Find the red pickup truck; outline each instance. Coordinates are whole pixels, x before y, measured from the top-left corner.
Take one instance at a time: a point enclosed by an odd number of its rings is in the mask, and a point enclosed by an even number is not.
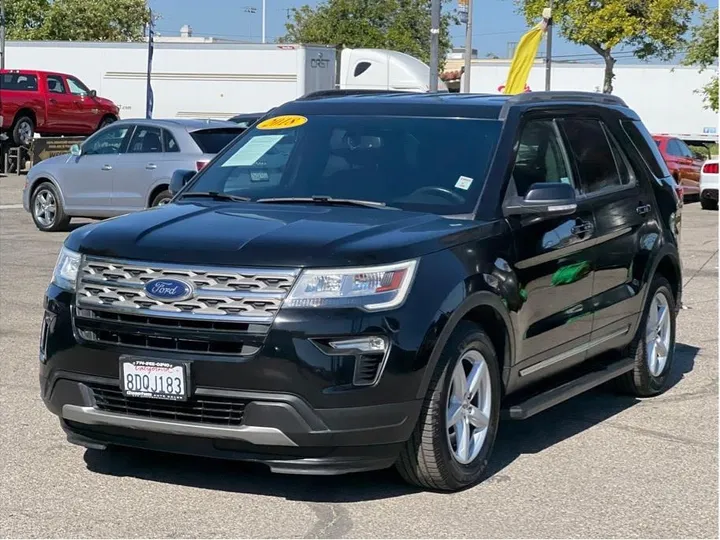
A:
[[[119,118],[119,109],[112,101],[97,96],[95,90],[90,90],[77,78],[68,74],[30,70],[0,70],[0,116],[3,120],[0,126],[3,132],[8,132],[16,145],[29,145],[35,133],[48,136],[55,135],[90,135],[98,129]]]

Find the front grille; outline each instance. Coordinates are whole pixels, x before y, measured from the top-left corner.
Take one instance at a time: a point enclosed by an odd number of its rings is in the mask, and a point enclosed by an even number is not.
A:
[[[83,257],[78,276],[77,303],[79,307],[101,309],[131,314],[164,316],[188,319],[219,320],[270,323],[273,319],[297,278],[298,269],[248,269],[216,268],[110,260],[88,257]],[[144,288],[146,283],[161,278],[180,278],[192,284],[194,290],[191,298],[175,301],[162,301],[148,297]]]
[[[210,396],[195,396],[184,402],[142,398],[124,396],[118,386],[103,385],[92,383],[86,383],[93,393],[97,409],[114,413],[160,419],[227,426],[240,426],[243,422],[245,408],[247,401],[234,398]]]
[[[198,321],[134,315],[76,308],[74,321],[78,336],[85,341],[125,347],[220,355],[234,355],[249,356],[257,353],[264,342],[269,326],[265,324],[231,323],[223,321]]]

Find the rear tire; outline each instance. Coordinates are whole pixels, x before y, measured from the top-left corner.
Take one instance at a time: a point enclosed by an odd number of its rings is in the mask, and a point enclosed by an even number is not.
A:
[[[700,201],[702,209],[709,210],[717,210],[718,208],[718,201],[710,199],[704,199],[702,197]]]
[[[418,422],[411,436],[404,446],[396,464],[397,470],[408,483],[424,488],[443,491],[456,491],[474,484],[481,480],[486,470],[499,426],[501,383],[498,359],[491,341],[483,329],[468,321],[462,321],[453,332],[440,357],[427,391]],[[459,401],[458,397],[464,393],[455,391],[460,387],[468,388],[471,395],[473,386],[460,376],[478,373],[477,392],[469,400]],[[461,419],[451,426],[452,418]],[[458,384],[463,379],[466,386]]]
[[[27,116],[21,116],[15,120],[12,130],[12,135],[13,141],[16,145],[29,146],[33,141],[35,130],[35,123],[31,117]]]
[[[45,232],[54,232],[67,230],[71,218],[65,214],[61,199],[55,186],[49,182],[43,182],[34,190],[30,203],[30,208],[33,220],[38,229]]]
[[[151,207],[155,207],[166,203],[173,197],[170,191],[166,189],[157,194],[154,198],[151,204]]]
[[[625,354],[635,359],[635,366],[633,370],[624,374],[615,380],[617,391],[637,397],[649,397],[657,395],[666,390],[667,381],[673,365],[675,342],[676,320],[675,301],[670,284],[664,276],[656,276],[650,286],[641,321],[634,339],[628,347]],[[658,313],[662,310],[667,310],[664,315]],[[666,355],[659,354],[664,351]]]

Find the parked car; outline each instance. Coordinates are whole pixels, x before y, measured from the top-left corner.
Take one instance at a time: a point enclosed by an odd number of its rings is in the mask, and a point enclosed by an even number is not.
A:
[[[48,409],[58,416],[70,442],[99,450],[115,445],[261,462],[275,472],[340,474],[395,466],[409,483],[436,490],[457,490],[479,481],[487,471],[502,412],[519,421],[608,381],[634,397],[662,394],[672,379],[676,317],[683,285],[678,249],[682,205],[658,149],[637,115],[615,96],[570,92],[534,92],[515,96],[398,94],[331,97],[287,102],[236,139],[199,172],[177,170],[171,183],[172,201],[161,207],[81,227],[66,237],[46,294],[39,355],[41,395]]]
[[[24,209],[30,213],[37,227],[44,231],[66,230],[72,217],[106,218],[166,203],[170,198],[168,188],[172,172],[181,167],[198,171],[216,154],[245,129],[230,122],[177,119],[173,120],[120,120],[102,129],[66,154],[41,161],[29,170],[23,194]]]
[[[229,119],[229,121],[236,123],[241,126],[247,128],[251,126],[267,113],[242,113],[244,114],[239,114]]]
[[[717,210],[718,206],[718,193],[719,183],[718,179],[719,159],[710,159],[703,164],[700,182],[700,201],[703,209],[710,209]]]
[[[676,137],[664,135],[654,135],[653,137],[659,149],[668,168],[678,184],[682,187],[684,196],[687,198],[692,197],[697,198],[700,193],[700,172],[705,158],[694,153],[685,142]]]
[[[89,135],[119,118],[119,108],[111,100],[99,97],[76,77],[67,74],[30,70],[0,70],[0,105],[4,122],[0,126],[5,131],[9,132],[15,145],[30,145],[35,133],[46,136],[57,135]]]

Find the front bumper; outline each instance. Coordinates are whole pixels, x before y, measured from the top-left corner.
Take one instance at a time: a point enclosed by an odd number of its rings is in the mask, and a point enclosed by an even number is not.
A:
[[[47,292],[40,348],[40,383],[42,399],[49,410],[58,416],[70,442],[93,448],[125,446],[203,456],[261,462],[278,472],[334,474],[386,468],[394,463],[402,445],[412,435],[423,402],[416,397],[423,372],[416,364],[418,340],[423,338],[411,322],[399,322],[380,382],[370,387],[352,387],[352,370],[345,360],[328,356],[309,343],[307,338],[320,332],[324,338],[381,331],[383,316],[359,315],[357,319],[296,317],[291,314],[278,317],[261,350],[254,356],[243,358],[183,355],[169,351],[145,350],[88,343],[78,337],[73,323],[72,296],[51,284]],[[119,383],[119,359],[124,353],[156,359],[182,360],[192,362],[191,398],[180,408],[171,401],[128,398],[121,393]],[[219,411],[236,411],[240,416],[223,425],[209,416]]]

